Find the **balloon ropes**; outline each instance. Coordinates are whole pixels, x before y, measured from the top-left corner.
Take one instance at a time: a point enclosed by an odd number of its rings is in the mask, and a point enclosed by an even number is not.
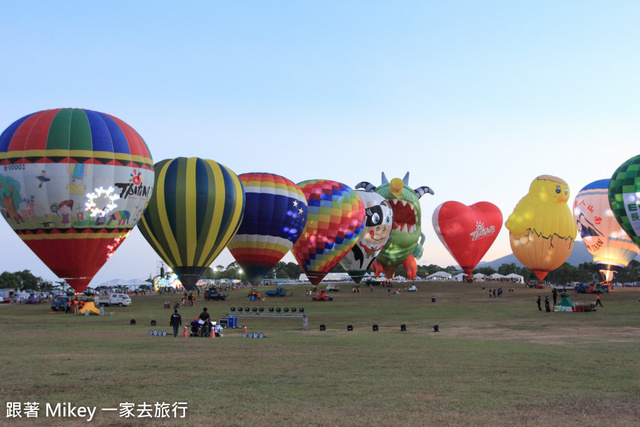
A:
[[[84,291],[93,277],[120,245],[140,218],[153,192],[154,169],[151,155],[142,137],[129,125],[114,116],[90,110],[65,108],[41,111],[26,116],[11,124],[0,136],[0,194],[2,198],[1,212],[11,227],[28,246],[59,278],[64,279],[78,292]]]
[[[161,161],[155,165],[156,172],[155,191],[139,224],[139,228],[147,241],[161,258],[171,267],[187,290],[193,290],[202,273],[215,259],[236,233],[243,215],[245,203],[243,187],[238,177],[229,169],[212,160],[180,157]]]

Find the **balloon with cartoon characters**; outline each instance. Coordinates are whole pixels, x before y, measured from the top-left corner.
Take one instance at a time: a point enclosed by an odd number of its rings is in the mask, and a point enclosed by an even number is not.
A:
[[[609,202],[609,179],[602,179],[591,183],[581,189],[574,201],[573,215],[579,232],[584,243],[605,281],[611,281],[618,272],[627,266],[629,262],[639,254],[639,248],[629,237],[615,218]]]
[[[505,224],[510,233],[509,237],[512,250],[517,259],[534,273],[541,281],[551,271],[559,267],[567,260],[573,248],[577,230],[571,210],[567,204],[570,195],[569,186],[564,180],[550,175],[542,175],[534,179],[529,188],[529,193],[520,200],[509,217]]]
[[[409,177],[408,171],[403,179],[395,178],[389,182],[383,172],[381,185],[377,187],[367,182],[360,182],[355,188],[379,194],[388,200],[393,212],[393,227],[389,240],[379,254],[374,264],[376,277],[382,272],[390,280],[398,266],[402,264],[407,272],[407,277],[411,280],[415,280],[417,273],[417,267],[416,260],[422,256],[425,237],[421,230],[421,208],[419,200],[424,194],[434,194],[433,190],[425,185],[412,190],[408,185]]]
[[[366,218],[365,210],[362,201],[356,192],[346,185],[335,181],[334,180],[310,180],[298,183],[307,200],[308,209],[306,225],[300,237],[290,250],[313,286],[319,284],[326,275],[351,249],[360,238]]]
[[[393,224],[393,211],[388,200],[375,192],[357,191],[357,193],[363,201],[366,215],[366,222],[360,239],[344,257],[340,262],[341,265],[347,272],[357,285],[361,282],[368,268],[370,268],[374,261],[389,239]]]
[[[154,171],[152,158],[145,142],[133,128],[114,116],[90,110],[65,108],[41,111],[26,116],[11,124],[0,136],[0,210],[11,227],[39,258],[59,277],[66,280],[78,293],[84,291],[93,277],[129,234],[140,218],[153,192]]]

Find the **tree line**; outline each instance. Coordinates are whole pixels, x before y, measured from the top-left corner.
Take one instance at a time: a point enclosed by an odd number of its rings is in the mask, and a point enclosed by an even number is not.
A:
[[[10,273],[6,271],[0,274],[0,288],[7,289],[42,291],[62,290],[65,284],[63,280],[54,283],[35,276],[28,270]],[[566,263],[546,276],[545,281],[561,284],[572,282],[581,282],[585,283],[598,282],[602,281],[598,268],[594,262],[583,263],[576,267]],[[233,262],[225,267],[221,265],[207,268],[201,277],[205,279],[213,279],[246,280],[246,276],[237,262]],[[525,283],[537,279],[534,274],[528,269],[524,267],[519,267],[514,263],[501,265],[497,270],[488,266],[476,268],[473,272],[474,274],[481,273],[487,275],[498,273],[504,275],[515,273],[524,277]],[[290,262],[280,262],[269,273],[265,279],[297,279],[303,272],[297,263]],[[622,283],[640,281],[640,262],[632,260],[627,267],[621,270],[613,280]],[[428,265],[418,265],[418,276],[424,277],[440,271],[444,271],[454,275],[461,272],[454,266],[449,266],[444,268],[434,264]],[[406,276],[406,270],[400,265],[396,271],[396,275]],[[346,272],[339,263],[331,272]]]

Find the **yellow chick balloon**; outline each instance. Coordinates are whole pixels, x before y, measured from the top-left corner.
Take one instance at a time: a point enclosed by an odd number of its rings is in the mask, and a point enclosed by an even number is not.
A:
[[[529,189],[529,193],[520,200],[504,225],[509,231],[510,245],[515,256],[541,280],[551,271],[561,266],[567,259],[571,253],[577,233],[576,227],[571,210],[567,203],[570,193],[568,184],[562,179],[549,175],[541,175],[534,180]]]

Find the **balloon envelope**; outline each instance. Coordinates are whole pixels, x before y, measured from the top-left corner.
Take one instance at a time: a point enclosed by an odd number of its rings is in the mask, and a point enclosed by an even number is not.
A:
[[[498,207],[488,202],[479,202],[470,206],[454,201],[448,201],[437,207],[433,214],[432,219],[434,229],[440,240],[457,262],[466,274],[471,275],[474,269],[491,246],[497,237],[502,225],[502,214]]]
[[[329,271],[339,262],[358,240],[362,232],[365,218],[365,213],[362,201],[355,191],[344,184],[329,180],[309,180],[297,184],[305,195],[308,205],[308,212],[306,225],[300,237],[291,250],[298,263],[312,284],[318,285]]]
[[[160,257],[173,269],[186,289],[193,290],[202,273],[215,259],[235,234],[242,218],[245,202],[243,189],[240,180],[232,171],[212,160],[179,157],[181,158],[163,160],[156,164],[155,191],[143,216],[138,225],[144,237]]]
[[[551,271],[561,266],[567,259],[571,253],[577,232],[571,211],[567,203],[570,194],[568,184],[562,179],[548,175],[542,175],[533,180],[528,193],[518,203],[505,224],[510,233],[510,242],[514,255],[541,280]]]
[[[363,203],[365,209],[366,219],[362,234],[360,238],[347,254],[343,257],[340,263],[357,285],[361,282],[367,270],[372,264],[388,240],[393,226],[393,211],[389,202],[383,197],[377,193],[364,191],[356,191]]]
[[[614,216],[622,228],[636,245],[640,246],[640,156],[635,156],[624,163],[615,171],[610,181],[608,193],[609,201]]]
[[[252,285],[257,286],[264,277],[284,256],[298,239],[305,226],[307,214],[307,201],[301,189],[294,183],[288,179],[278,175],[266,173],[247,173],[238,176],[244,187],[246,202],[244,216],[237,233],[229,243],[227,247],[236,260],[243,269]]]
[[[93,277],[120,245],[140,218],[153,191],[153,162],[145,142],[135,130],[118,118],[95,111],[79,109],[53,109],[30,114],[13,123],[0,136],[0,194],[2,198],[0,210],[11,227],[44,263],[59,277],[66,280],[78,293],[84,291]]]
[[[616,273],[626,266],[640,252],[637,247],[618,223],[609,204],[609,178],[593,182],[582,188],[575,198],[573,213],[576,224],[581,237],[605,281],[611,281]]]

